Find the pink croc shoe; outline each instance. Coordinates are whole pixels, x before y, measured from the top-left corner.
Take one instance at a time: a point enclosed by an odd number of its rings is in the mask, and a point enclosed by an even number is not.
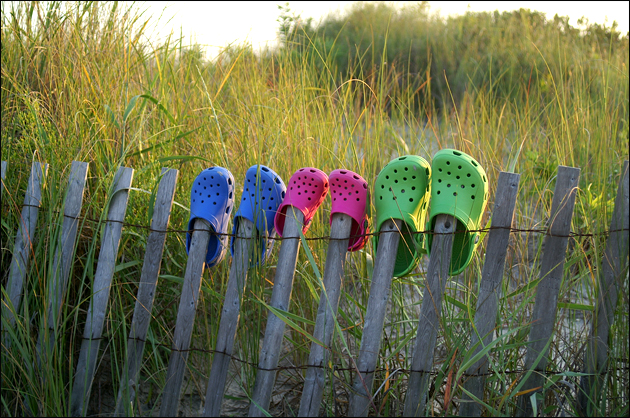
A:
[[[363,248],[368,239],[366,232],[368,225],[368,217],[366,212],[368,199],[368,189],[367,182],[359,175],[351,171],[338,169],[333,171],[330,175],[330,185],[332,202],[332,206],[330,222],[332,225],[332,216],[336,213],[343,213],[349,216],[353,219],[348,247],[348,251],[356,251]]]
[[[329,184],[327,175],[322,171],[318,169],[310,167],[306,167],[300,169],[293,174],[288,183],[286,195],[275,216],[274,223],[277,232],[282,238],[287,206],[292,206],[300,210],[304,216],[304,224],[302,232],[306,233],[314,215],[323,202],[328,192]]]

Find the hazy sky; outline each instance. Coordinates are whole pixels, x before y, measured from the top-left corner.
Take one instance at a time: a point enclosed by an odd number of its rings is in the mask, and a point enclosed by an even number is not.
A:
[[[160,37],[172,31],[179,35],[181,27],[187,39],[193,38],[199,43],[207,46],[207,53],[213,57],[221,47],[232,42],[239,43],[248,40],[255,48],[264,43],[275,44],[277,29],[277,19],[280,13],[277,5],[284,5],[287,1],[256,1],[232,2],[228,1],[198,2],[153,1],[139,3],[139,7],[155,17],[163,15],[158,26]],[[444,16],[462,14],[467,10],[476,11],[508,11],[523,8],[527,8],[546,13],[548,18],[552,18],[556,13],[562,16],[569,16],[571,25],[576,25],[578,19],[583,16],[588,17],[590,22],[605,23],[609,26],[616,20],[622,33],[626,33],[629,29],[630,1],[588,1],[583,2],[547,1],[508,1],[496,2],[474,1],[430,1],[430,10]],[[290,1],[289,5],[292,11],[304,17],[313,17],[316,22],[331,12],[342,13],[353,1],[320,2],[312,1]],[[417,3],[397,1],[393,4]]]

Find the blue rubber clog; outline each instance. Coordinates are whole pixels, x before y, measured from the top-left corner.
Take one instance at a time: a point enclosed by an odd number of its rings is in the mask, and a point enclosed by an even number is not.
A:
[[[281,178],[271,169],[263,165],[255,165],[247,169],[241,203],[234,217],[233,228],[233,235],[238,232],[238,220],[241,216],[256,225],[259,248],[251,265],[262,265],[267,257],[271,252],[275,240],[273,238],[277,235],[274,225],[274,219],[279,206],[285,197],[286,187]],[[231,254],[234,255],[234,238],[231,238]]]
[[[191,215],[188,225],[188,230],[192,231],[195,219],[200,218],[209,222],[211,226],[211,234],[206,257],[206,264],[208,268],[217,264],[223,259],[227,246],[227,234],[228,223],[234,204],[234,178],[230,171],[224,168],[215,166],[202,171],[194,181],[191,191]],[[188,254],[191,240],[191,232],[188,232],[186,238],[186,250]]]

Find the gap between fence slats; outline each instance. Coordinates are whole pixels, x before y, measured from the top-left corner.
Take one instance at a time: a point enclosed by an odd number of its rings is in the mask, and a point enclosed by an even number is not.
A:
[[[609,332],[613,322],[618,296],[621,290],[621,282],[627,273],[629,245],[629,235],[628,230],[630,221],[629,204],[629,169],[627,159],[623,166],[623,170],[620,179],[610,228],[611,232],[608,238],[598,280],[599,284],[597,304],[591,332],[587,341],[587,349],[584,360],[585,367],[584,372],[590,375],[581,377],[581,389],[578,393],[578,405],[585,417],[597,415],[600,398],[600,390],[604,383],[604,375],[608,365],[609,349]]]

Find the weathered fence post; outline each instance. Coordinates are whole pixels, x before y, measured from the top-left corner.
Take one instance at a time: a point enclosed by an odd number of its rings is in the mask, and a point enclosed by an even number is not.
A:
[[[433,240],[427,273],[426,285],[421,308],[415,346],[404,409],[404,416],[417,416],[421,415],[426,404],[429,385],[430,374],[433,364],[434,352],[439,326],[442,302],[451,262],[452,253],[453,235],[456,231],[457,219],[450,215],[441,214],[436,217]]]
[[[74,252],[79,221],[88,169],[88,163],[73,161],[69,178],[67,193],[65,200],[62,228],[60,238],[56,245],[55,254],[53,262],[53,278],[49,283],[48,289],[49,301],[46,326],[42,330],[37,341],[38,364],[46,360],[54,347],[59,317],[72,264],[72,260]]]
[[[2,316],[6,318],[10,327],[14,326],[16,319],[14,313],[18,315],[23,293],[24,281],[27,272],[30,259],[37,220],[39,207],[41,202],[41,185],[47,173],[48,165],[37,162],[33,162],[23,205],[18,231],[16,235],[13,254],[7,283],[10,305],[4,300],[2,306]],[[3,335],[6,348],[10,345],[7,334]]]
[[[178,170],[163,168],[160,174],[161,178],[155,200],[151,225],[151,231],[148,237],[137,297],[127,345],[127,360],[124,367],[120,384],[115,413],[116,416],[130,416],[131,411],[129,406],[133,401],[142,359],[146,337],[151,319],[151,315],[166,237],[166,232],[170,217],[178,174]]]
[[[249,417],[264,416],[269,407],[276,374],[276,368],[278,364],[284,335],[285,323],[274,314],[269,311],[267,322],[252,398],[249,410]],[[304,216],[302,212],[293,206],[288,206],[286,213],[286,219],[284,224],[283,239],[279,253],[270,306],[279,310],[288,311],[300,242],[300,237]]]
[[[319,410],[325,385],[325,367],[328,362],[329,351],[331,344],[340,297],[346,256],[353,218],[343,213],[336,213],[332,215],[331,230],[331,239],[328,247],[322,287],[313,337],[324,344],[311,343],[311,348],[299,412],[299,416],[319,416]]]
[[[380,348],[385,318],[386,309],[390,294],[391,283],[394,271],[396,256],[400,239],[401,228],[403,224],[401,219],[391,219],[382,224],[380,231],[380,237],[375,260],[371,287],[367,305],[359,356],[356,363],[357,373],[355,374],[354,389],[350,399],[348,416],[366,416],[372,399],[371,391]]]
[[[95,273],[91,300],[87,315],[82,344],[73,384],[70,402],[70,412],[72,416],[80,416],[85,414],[85,407],[89,400],[99,349],[113,275],[128,201],[129,191],[133,176],[133,168],[120,167],[116,174],[111,193],[107,221],[102,239],[97,268]]]
[[[6,176],[7,162],[8,161],[1,161],[1,167],[0,172],[1,182],[2,184],[0,188],[0,199],[2,198],[5,187],[4,181]]]
[[[470,347],[479,345],[473,349],[472,358],[493,341],[493,332],[496,325],[497,312],[501,289],[506,254],[507,252],[520,176],[519,174],[502,172],[499,175],[494,206],[492,214],[492,228],[489,233],[484,265],[482,273],[475,317],[475,324],[471,339]],[[483,394],[488,368],[488,358],[484,356],[468,368],[465,373],[467,379],[464,384],[464,389],[480,400],[483,400]],[[460,408],[460,416],[480,416],[481,406],[465,393],[463,393]]]
[[[203,415],[207,417],[219,416],[223,399],[229,366],[233,351],[243,295],[245,288],[250,261],[251,251],[254,246],[254,235],[255,225],[248,219],[244,217],[238,217],[238,232],[234,240],[234,252],[220,321],[212,367],[208,382]]]
[[[160,416],[166,417],[177,416],[177,411],[190,345],[201,284],[201,280],[204,268],[210,235],[211,226],[209,222],[201,218],[196,218],[193,228],[188,258],[175,328],[173,344],[167,372],[166,383],[163,391],[160,412]]]
[[[604,383],[604,378],[608,364],[609,342],[609,331],[614,319],[614,313],[624,274],[627,274],[627,265],[629,246],[629,187],[628,161],[626,160],[623,166],[610,227],[610,234],[608,238],[599,276],[598,298],[590,336],[587,342],[587,349],[584,360],[584,372],[589,374],[581,378],[581,387],[578,393],[578,405],[584,416],[596,416],[598,412],[595,408],[599,405],[600,390]]]
[[[525,363],[526,370],[532,370],[521,387],[522,391],[533,390],[537,392],[542,389],[545,379],[545,373],[548,362],[547,355],[555,323],[559,290],[563,275],[563,270],[578,184],[580,169],[559,165],[547,232],[544,243],[545,248],[541,263],[540,279],[534,306]],[[521,416],[531,416],[533,412],[530,396],[520,396],[517,413]]]

